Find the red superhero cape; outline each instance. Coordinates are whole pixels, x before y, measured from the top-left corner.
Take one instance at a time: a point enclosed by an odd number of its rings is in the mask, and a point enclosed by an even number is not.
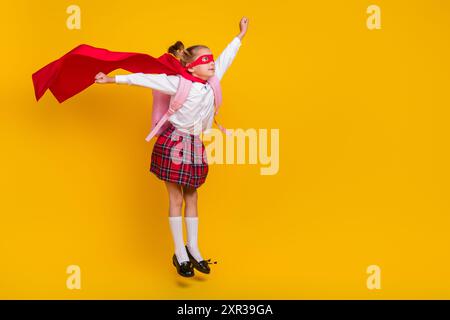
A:
[[[94,47],[86,44],[81,44],[70,51],[61,57],[32,74],[36,100],[40,99],[48,88],[60,103],[80,92],[95,83],[95,76],[99,71],[107,74],[114,70],[121,68],[130,72],[135,73],[139,72],[146,73],[174,75],[178,74],[189,80],[203,83],[207,82],[190,74],[173,55],[166,53],[156,59],[148,54],[128,52],[116,52]]]

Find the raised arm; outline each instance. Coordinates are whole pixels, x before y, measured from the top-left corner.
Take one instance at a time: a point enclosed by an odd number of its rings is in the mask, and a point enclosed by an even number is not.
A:
[[[233,39],[222,52],[216,61],[215,66],[216,70],[215,75],[221,80],[225,72],[229,67],[233,61],[241,45],[241,42],[247,31],[248,25],[248,19],[244,16],[240,21],[239,28],[240,26],[240,33],[235,37]]]
[[[124,75],[118,75],[111,77],[106,76],[105,74],[100,72],[95,78],[97,83],[112,83],[134,85],[146,87],[160,91],[167,94],[172,95],[176,93],[178,86],[179,79],[178,76],[169,76],[165,74],[155,74],[135,73]]]

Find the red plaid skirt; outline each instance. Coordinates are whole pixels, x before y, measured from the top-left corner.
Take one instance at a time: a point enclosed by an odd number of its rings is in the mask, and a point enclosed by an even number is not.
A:
[[[200,187],[205,181],[209,171],[205,147],[199,136],[185,133],[178,130],[171,123],[160,135],[154,145],[151,157],[151,161],[150,172],[153,172],[159,179],[176,183],[184,186],[196,188]]]

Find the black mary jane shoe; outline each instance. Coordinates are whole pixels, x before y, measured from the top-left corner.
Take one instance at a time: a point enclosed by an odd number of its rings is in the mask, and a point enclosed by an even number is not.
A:
[[[193,265],[194,268],[200,272],[207,274],[211,273],[210,272],[210,269],[209,264],[217,264],[217,261],[213,262],[214,263],[210,262],[212,260],[211,259],[199,261],[199,262],[193,257],[189,251],[188,247],[186,245],[186,250],[190,260]]]
[[[194,272],[192,264],[190,261],[184,261],[180,263],[179,263],[177,258],[175,254],[173,256],[173,265],[176,267],[177,271],[178,274],[184,277],[190,277],[194,276]]]

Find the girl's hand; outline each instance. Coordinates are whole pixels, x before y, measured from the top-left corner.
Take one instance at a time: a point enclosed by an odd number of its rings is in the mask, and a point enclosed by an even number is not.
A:
[[[239,25],[240,31],[241,34],[245,34],[247,32],[248,24],[248,19],[247,17],[243,17],[240,21]]]
[[[96,80],[94,81],[97,83],[103,83],[101,84],[107,83],[111,83],[115,82],[115,79],[107,76],[102,72],[99,72],[95,77]]]

